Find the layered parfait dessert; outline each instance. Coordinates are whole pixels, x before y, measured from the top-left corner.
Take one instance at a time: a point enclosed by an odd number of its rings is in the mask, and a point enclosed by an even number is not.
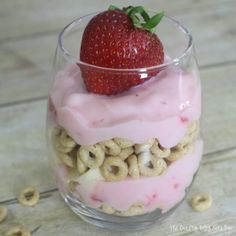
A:
[[[78,63],[68,63],[56,75],[49,93],[49,106],[48,121],[51,128],[49,140],[52,144],[53,168],[56,181],[60,191],[66,199],[68,195],[84,205],[105,213],[120,216],[133,216],[145,214],[158,209],[164,214],[179,203],[184,197],[198,168],[202,154],[202,141],[199,137],[199,121],[201,113],[201,90],[197,73],[190,69],[173,62],[172,58],[165,53],[165,44],[161,42],[154,30],[163,16],[163,12],[150,17],[142,7],[129,7],[121,9],[112,6],[110,9],[94,16],[89,22],[84,31]]]

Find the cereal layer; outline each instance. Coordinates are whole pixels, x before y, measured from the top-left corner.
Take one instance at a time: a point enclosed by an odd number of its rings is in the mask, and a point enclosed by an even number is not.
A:
[[[144,143],[140,144],[136,144],[129,140],[121,138],[115,138],[97,143],[94,145],[79,145],[70,137],[64,129],[60,128],[55,128],[53,132],[53,141],[57,156],[63,164],[72,169],[70,171],[79,176],[87,172],[91,169],[100,168],[102,175],[106,181],[120,181],[129,176],[133,178],[138,178],[141,176],[149,176],[149,177],[162,175],[171,163],[179,159],[184,155],[193,151],[193,143],[198,136],[199,128],[198,120],[189,125],[186,133],[182,140],[175,146],[171,148],[166,148],[162,147],[157,138],[151,138]]]

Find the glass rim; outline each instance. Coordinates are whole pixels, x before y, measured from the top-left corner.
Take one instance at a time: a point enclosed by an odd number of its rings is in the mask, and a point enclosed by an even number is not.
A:
[[[64,58],[68,61],[74,64],[86,66],[94,69],[101,70],[107,70],[115,72],[132,72],[152,70],[161,69],[171,66],[180,64],[181,60],[185,57],[192,48],[193,46],[193,39],[192,35],[189,30],[178,21],[171,17],[166,15],[165,14],[163,18],[177,25],[182,32],[188,37],[188,41],[187,45],[183,51],[179,56],[174,58],[167,62],[160,64],[148,67],[138,68],[118,68],[104,67],[95,65],[81,61],[79,58],[75,58],[66,48],[64,45],[64,35],[70,31],[76,25],[85,18],[101,13],[103,11],[98,11],[100,12],[96,12],[85,15],[77,18],[65,26],[59,34],[58,39],[58,44],[59,48],[62,53]],[[152,11],[148,12],[154,13],[156,13]]]

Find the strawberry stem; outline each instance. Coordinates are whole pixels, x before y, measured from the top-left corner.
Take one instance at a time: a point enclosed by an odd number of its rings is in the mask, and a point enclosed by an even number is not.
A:
[[[154,34],[156,26],[159,24],[164,15],[164,13],[163,11],[151,17],[148,14],[145,9],[141,6],[137,6],[135,7],[131,6],[123,8],[122,10],[117,7],[113,5],[112,4],[109,8],[109,10],[120,10],[122,11],[130,17],[133,23],[134,27],[144,29],[149,31]],[[143,21],[139,18],[138,14],[140,14],[143,19]]]
[[[125,7],[121,10],[126,14],[129,15],[129,14],[133,7],[131,6],[127,7]]]
[[[139,6],[135,7],[129,7],[132,9],[130,10],[128,15],[130,16],[134,15],[138,13],[140,13],[144,20],[145,21],[147,21],[145,22],[149,21],[150,18],[148,14],[142,6]]]
[[[119,8],[113,5],[110,5],[108,9],[109,10],[121,10]]]

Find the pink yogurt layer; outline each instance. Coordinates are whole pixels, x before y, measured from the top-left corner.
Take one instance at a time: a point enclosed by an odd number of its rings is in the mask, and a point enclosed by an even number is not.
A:
[[[157,208],[161,208],[163,213],[172,208],[184,198],[186,189],[191,183],[199,165],[202,154],[203,144],[202,140],[197,140],[195,144],[195,150],[193,154],[188,154],[171,164],[163,175],[155,177],[142,177],[138,179],[134,179],[128,178],[119,182],[93,181],[84,182],[76,187],[76,191],[73,196],[83,199],[83,201],[92,207],[96,208],[100,207],[102,203],[106,203],[117,209],[115,210],[123,211],[127,210],[132,204],[139,203],[143,204],[146,212],[149,212]],[[60,189],[64,191],[68,178],[68,173],[64,166],[59,166],[56,171]]]
[[[114,96],[106,96],[89,93],[85,89],[78,65],[70,65],[65,70],[58,73],[51,89],[49,98],[51,111],[51,118],[57,124],[65,128],[72,138],[78,143],[82,145],[89,145],[94,144],[100,141],[107,140],[117,137],[125,138],[131,140],[135,143],[142,143],[151,138],[157,137],[163,147],[173,147],[182,139],[186,131],[187,125],[193,121],[199,119],[201,112],[201,89],[196,75],[188,73],[177,67],[173,67],[160,72],[157,76],[148,81],[143,84],[133,88],[127,92]]]

